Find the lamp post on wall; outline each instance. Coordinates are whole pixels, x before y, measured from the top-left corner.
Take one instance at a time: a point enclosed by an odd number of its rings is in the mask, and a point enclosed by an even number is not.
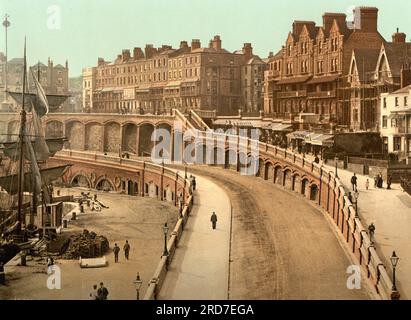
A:
[[[138,272],[137,275],[136,280],[132,283],[134,283],[136,288],[137,300],[139,300],[140,290],[142,285],[142,281]]]
[[[338,161],[339,159],[337,155],[335,157],[335,177],[338,178]]]
[[[167,247],[167,237],[169,228],[168,227],[166,222],[163,227],[164,239],[164,247],[163,256],[168,256],[169,254]]]
[[[396,300],[398,300],[400,296],[397,290],[396,285],[396,281],[395,274],[397,263],[398,265],[399,258],[396,254],[394,250],[391,257],[390,256],[391,263],[393,270],[393,275],[392,280],[393,284],[392,289],[391,299]]]

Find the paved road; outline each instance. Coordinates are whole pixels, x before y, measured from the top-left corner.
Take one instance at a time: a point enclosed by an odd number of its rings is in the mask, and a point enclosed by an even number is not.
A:
[[[332,227],[320,211],[313,207],[308,201],[297,195],[287,192],[267,181],[260,179],[241,176],[234,172],[212,167],[191,167],[192,172],[210,179],[224,189],[230,197],[233,207],[233,231],[231,253],[229,299],[369,299],[370,295],[365,284],[361,290],[349,290],[346,286],[347,277],[346,270],[351,263],[335,234]],[[184,246],[183,253],[180,247],[176,254],[190,256],[190,248],[194,248],[196,237],[190,237]],[[209,280],[202,286],[192,290],[185,296],[200,295],[197,291],[207,290],[207,285],[213,280]],[[208,269],[215,261],[210,259],[210,264],[197,263],[197,274],[201,268]],[[214,205],[221,192],[213,188],[211,197]],[[200,187],[200,198],[204,199],[202,193]],[[219,258],[226,261],[226,255]],[[199,225],[194,221],[194,228]]]
[[[391,272],[391,264],[389,258],[394,250],[400,258],[397,270],[397,286],[401,293],[401,299],[411,299],[411,214],[411,197],[405,192],[403,192],[399,184],[392,184],[392,190],[382,189],[375,189],[373,178],[357,174],[358,182],[359,197],[358,202],[359,214],[367,227],[372,222],[376,225],[375,239],[377,250],[380,254],[381,259],[383,259],[388,271]],[[347,189],[351,186],[350,181],[353,173],[345,170],[338,170],[338,175]],[[365,190],[365,180],[369,178],[370,186],[369,190]],[[384,181],[384,186],[386,189],[386,184]],[[333,168],[327,167],[331,170]]]
[[[231,207],[229,198],[224,190],[216,184],[205,178],[197,177],[198,188],[195,194],[195,200],[193,209],[180,241],[158,299],[173,300],[179,299],[184,300],[194,299],[199,300],[224,300],[228,298],[229,256]],[[218,216],[217,229],[213,230],[211,226],[210,217],[214,210]]]

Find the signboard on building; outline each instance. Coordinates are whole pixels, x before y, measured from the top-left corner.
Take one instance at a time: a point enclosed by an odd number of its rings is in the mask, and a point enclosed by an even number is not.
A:
[[[129,89],[124,89],[123,94],[124,99],[127,100],[134,100],[135,98],[135,92],[134,88],[127,88]]]

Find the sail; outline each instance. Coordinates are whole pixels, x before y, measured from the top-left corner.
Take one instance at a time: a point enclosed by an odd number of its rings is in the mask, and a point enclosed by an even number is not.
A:
[[[62,150],[64,146],[64,143],[68,141],[69,140],[65,137],[61,138],[53,138],[45,139],[49,152],[49,157],[50,157],[54,156],[57,152]],[[17,151],[18,147],[18,143],[14,142],[4,142],[3,144],[4,146],[3,151],[4,155],[13,160],[13,161],[17,161],[17,160],[19,156],[19,152]],[[30,160],[27,155],[28,154],[25,154],[26,160]],[[31,140],[31,143],[34,144],[36,140]]]
[[[67,99],[70,96],[66,95],[56,95],[48,94],[46,95],[47,99],[50,112],[51,111],[58,109]],[[27,112],[31,112],[31,101],[33,101],[34,105],[38,105],[39,103],[41,106],[41,102],[39,101],[36,93],[29,93],[25,92],[25,109]],[[17,92],[7,91],[8,94],[15,100],[17,104],[22,105],[22,92]]]
[[[48,185],[59,178],[63,176],[65,173],[72,165],[65,165],[49,168],[39,170],[41,178],[42,185]],[[2,177],[0,177],[0,186],[6,190],[9,194],[13,195],[18,193],[18,177],[15,173],[14,175],[10,175]],[[29,172],[24,174],[24,179],[23,192],[33,192],[33,176],[31,172]]]
[[[41,124],[41,122],[40,118],[37,113],[37,110],[33,104],[32,111],[32,119],[35,138],[33,148],[34,148],[37,161],[44,161],[48,159],[50,155],[49,149],[46,142],[44,130]],[[47,106],[47,112],[48,110],[48,104]]]
[[[32,176],[32,191],[36,194],[40,194],[41,192],[41,177],[33,146],[29,140],[27,136],[24,137],[25,140],[25,144],[27,152],[26,153],[30,159],[31,170]]]
[[[37,99],[36,103],[34,103],[33,99],[31,102],[32,106],[32,110],[33,114],[36,113],[40,118],[45,115],[49,112],[49,106],[47,98],[45,92],[43,88],[36,77],[34,75],[33,70],[31,70],[31,74],[33,79],[34,85],[36,89]]]

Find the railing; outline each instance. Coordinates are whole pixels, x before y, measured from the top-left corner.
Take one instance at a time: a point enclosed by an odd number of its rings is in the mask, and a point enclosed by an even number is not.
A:
[[[332,98],[336,97],[336,92],[335,90],[331,90],[329,91],[325,91],[313,92],[309,92],[307,93],[307,97],[312,98],[328,98],[326,97]]]
[[[190,110],[191,118],[196,122],[198,126],[204,130],[210,130],[209,126],[205,123],[201,117],[193,110]]]
[[[300,90],[298,91],[280,92],[277,93],[277,98],[286,98],[301,97],[305,97],[307,94],[306,90]]]
[[[216,110],[193,110],[196,114],[202,118],[206,118],[205,119],[209,118],[213,119],[217,117],[217,115]]]

